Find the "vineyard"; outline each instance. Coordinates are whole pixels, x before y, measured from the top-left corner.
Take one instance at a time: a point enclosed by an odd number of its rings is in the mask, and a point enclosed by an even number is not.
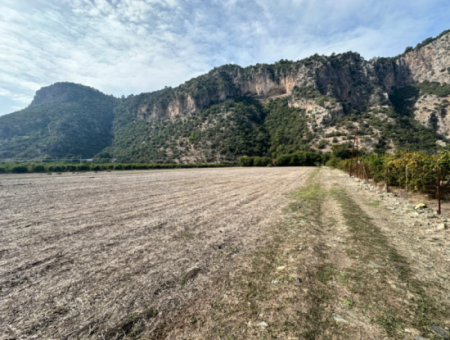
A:
[[[450,185],[450,152],[442,152],[438,154],[431,155],[419,152],[410,152],[402,151],[395,154],[377,155],[368,155],[358,159],[357,158],[341,160],[333,159],[326,163],[332,167],[340,169],[356,177],[368,180],[372,179],[374,183],[383,183],[386,185],[400,187],[412,192],[419,192],[426,193],[433,197],[436,197],[438,185],[438,172],[439,170],[441,192],[448,196]]]

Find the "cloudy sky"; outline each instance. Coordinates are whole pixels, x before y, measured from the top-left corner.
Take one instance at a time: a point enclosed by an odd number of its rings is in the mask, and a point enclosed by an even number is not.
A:
[[[334,52],[356,51],[368,59],[377,56],[393,56],[403,52],[406,46],[413,45],[450,27],[450,2],[446,0],[0,0],[0,114],[5,114],[27,107],[39,87],[62,81],[76,82],[94,87],[105,93],[117,96],[149,92],[167,86],[176,86],[217,66],[229,63],[245,66],[258,63],[270,63],[282,59],[297,60],[316,53],[328,55]]]

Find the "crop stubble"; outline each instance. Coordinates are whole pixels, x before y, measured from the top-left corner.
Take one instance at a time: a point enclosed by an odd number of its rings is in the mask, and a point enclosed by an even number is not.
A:
[[[213,276],[241,265],[241,261],[257,244],[267,226],[280,217],[281,208],[287,204],[286,194],[302,185],[311,168],[264,168],[205,169],[168,171],[147,171],[51,175],[5,175],[0,177],[0,330],[0,338],[99,338],[115,338],[157,328],[166,323],[191,299],[201,294],[203,288],[210,284]]]

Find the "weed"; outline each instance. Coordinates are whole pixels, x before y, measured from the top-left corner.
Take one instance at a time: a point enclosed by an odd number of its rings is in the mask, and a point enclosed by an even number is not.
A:
[[[375,207],[380,206],[381,202],[379,201],[373,201],[375,202],[369,202],[364,204],[370,206],[371,206]]]

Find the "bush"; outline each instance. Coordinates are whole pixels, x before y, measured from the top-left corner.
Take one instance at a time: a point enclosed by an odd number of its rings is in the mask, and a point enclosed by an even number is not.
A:
[[[133,165],[131,164],[125,164],[123,167],[124,170],[129,170],[133,169]]]
[[[114,165],[114,170],[123,170],[124,168],[122,164],[118,164]]]
[[[329,159],[326,163],[326,167],[327,166],[334,168],[340,168],[340,166],[339,166],[341,161],[340,159],[335,157],[331,157],[330,160]]]
[[[320,149],[324,149],[328,143],[329,142],[325,139],[323,139],[317,144],[317,148]]]
[[[3,167],[0,167],[0,173],[5,173],[6,171],[7,170]]]
[[[100,165],[96,164],[97,165],[93,165],[91,166],[91,170],[96,171],[102,170],[102,167]]]
[[[243,156],[239,158],[238,162],[239,166],[253,166],[253,161],[254,161],[253,157]]]
[[[254,157],[253,160],[253,165],[256,166],[267,166],[267,165],[272,163],[272,159],[269,157]]]
[[[28,168],[25,166],[24,166],[18,165],[20,166],[15,166],[11,168],[11,172],[14,173],[26,173],[28,172]]]
[[[57,172],[61,172],[66,170],[66,167],[62,165],[58,165],[54,167],[54,171]]]
[[[67,171],[72,171],[72,172],[76,171],[76,166],[74,165],[67,165],[66,168]]]
[[[28,172],[32,173],[33,172],[45,172],[46,170],[45,166],[43,165],[37,164],[39,165],[30,165],[28,168]]]
[[[279,155],[276,159],[275,164],[278,166],[285,166],[292,165],[291,162],[291,155]]]
[[[90,166],[86,164],[79,164],[81,165],[77,165],[76,168],[77,171],[88,171],[90,170]]]
[[[343,144],[333,145],[332,148],[332,152],[333,156],[334,156],[341,159],[347,159],[351,158],[352,152],[353,151],[349,148],[349,144],[345,143]]]

